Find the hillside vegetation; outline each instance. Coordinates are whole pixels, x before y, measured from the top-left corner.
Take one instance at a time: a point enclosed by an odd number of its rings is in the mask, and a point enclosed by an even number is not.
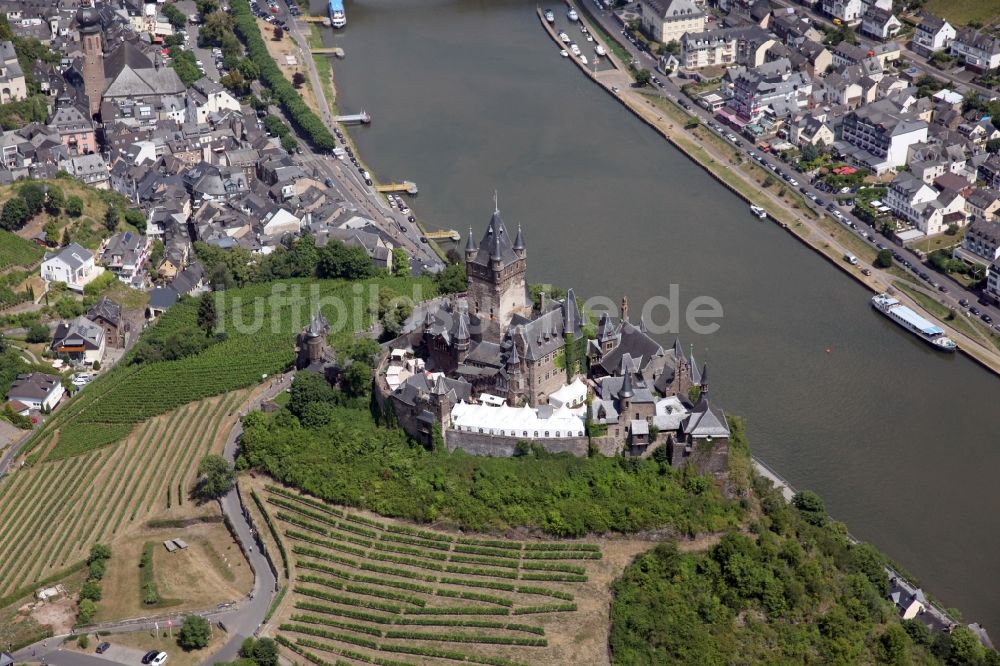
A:
[[[614,587],[611,642],[614,665],[683,664],[706,666],[737,664],[947,664],[953,666],[982,666],[1000,664],[997,652],[985,651],[966,627],[932,637],[925,626],[916,621],[900,622],[892,604],[886,598],[888,583],[884,559],[871,545],[851,545],[843,525],[826,522],[825,513],[800,511],[787,504],[768,482],[758,479],[754,493],[761,498],[762,515],[746,533],[730,533],[705,553],[682,553],[669,542],[637,558]]]
[[[313,380],[301,374],[296,377],[288,407],[270,416],[257,412],[244,419],[243,456],[238,463],[266,471],[278,479],[325,500],[419,521],[445,521],[468,529],[483,530],[522,526],[537,528],[555,536],[576,536],[613,531],[629,532],[667,527],[683,535],[737,526],[745,513],[737,502],[724,500],[710,479],[675,471],[663,459],[579,458],[569,454],[551,455],[536,447],[514,458],[484,457],[427,449],[409,440],[400,428],[376,424],[366,404],[359,406],[359,397],[311,386]],[[738,460],[746,449],[740,428],[735,428],[734,457]]]
[[[325,314],[334,322],[339,311],[331,303],[342,304],[350,322],[367,323],[366,303],[355,295],[351,282],[333,281],[287,281],[282,284],[287,291],[272,291],[273,283],[209,294],[207,298],[218,305],[217,321],[206,334],[199,319],[200,299],[183,298],[148,329],[128,357],[61,408],[28,445],[28,452],[58,431],[60,437],[45,458],[50,461],[78,455],[124,439],[137,424],[190,402],[259,383],[264,376],[285,370],[293,361],[295,333],[306,324],[312,307],[320,304],[308,302],[309,287],[313,285],[326,304]],[[398,289],[402,294],[414,281],[386,277],[369,283]],[[301,288],[301,296],[290,296],[293,284]],[[423,286],[426,293],[433,291],[429,282]],[[248,331],[236,321],[246,322]],[[358,306],[366,311],[352,312]]]

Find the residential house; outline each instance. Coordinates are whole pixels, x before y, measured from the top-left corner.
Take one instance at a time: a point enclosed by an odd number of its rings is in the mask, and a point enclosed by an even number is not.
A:
[[[203,266],[199,263],[195,262],[179,273],[176,276],[170,283],[170,287],[176,293],[178,297],[192,295],[196,295],[205,289],[205,276]]]
[[[966,67],[975,71],[983,72],[1000,67],[1000,39],[980,32],[972,28],[966,27],[959,30],[950,47],[950,53],[960,58]]]
[[[393,245],[379,234],[378,228],[373,225],[368,225],[359,229],[334,229],[328,230],[321,237],[317,237],[317,245],[324,245],[332,239],[353,247],[363,247],[376,268],[383,268],[392,272],[392,253]]]
[[[884,41],[892,38],[896,36],[902,28],[902,24],[896,16],[889,10],[872,5],[865,13],[862,18],[860,32],[873,38]]]
[[[988,268],[987,277],[987,282],[984,294],[996,304],[1000,305],[1000,259],[993,261]]]
[[[927,600],[922,590],[918,589],[911,593],[900,587],[890,591],[889,597],[895,606],[902,620],[909,620],[913,619],[924,612],[928,604]]]
[[[642,29],[645,34],[656,41],[666,44],[675,41],[679,43],[685,33],[699,33],[705,31],[707,24],[707,16],[694,0],[640,0]]]
[[[696,69],[706,67],[729,66],[735,63],[736,40],[723,31],[709,31],[711,32],[685,33],[680,39],[680,66],[685,69]]]
[[[834,131],[824,119],[813,116],[806,116],[803,120],[793,126],[789,139],[793,142],[800,146],[807,144],[830,147],[834,144],[835,138]]]
[[[32,410],[47,411],[54,409],[65,393],[61,377],[38,372],[19,375],[12,384],[7,397],[10,402],[17,401],[26,405]]]
[[[86,318],[103,328],[106,346],[114,348],[124,347],[126,339],[126,332],[121,305],[107,297],[103,297],[88,310]]]
[[[923,14],[921,20],[916,26],[911,45],[913,51],[927,58],[934,53],[948,49],[956,36],[956,30],[945,19],[929,14]]]
[[[73,156],[59,162],[59,168],[81,181],[98,189],[110,189],[110,168],[101,153],[92,153]]]
[[[977,188],[965,194],[966,198],[966,211],[971,221],[980,220],[994,220],[994,216],[1000,212],[1000,194],[995,190],[984,188]]]
[[[827,15],[844,23],[851,25],[859,23],[861,20],[866,8],[866,4],[861,0],[820,0],[819,7],[820,11]]]
[[[979,178],[983,180],[988,187],[996,190],[1000,190],[1000,154],[991,154],[988,158],[979,165],[977,172]]]
[[[46,255],[41,265],[41,276],[47,283],[56,282],[63,282],[72,290],[82,292],[85,285],[102,273],[104,269],[95,265],[94,255],[88,250],[75,243],[70,243],[56,252]]]
[[[71,155],[83,155],[96,152],[98,147],[94,125],[84,111],[65,98],[57,101],[52,117],[48,121],[49,126],[58,132],[60,138]]]
[[[962,226],[965,222],[965,199],[960,193],[950,190],[940,192],[907,172],[901,172],[891,182],[885,202],[896,215],[910,222],[926,235],[935,235],[943,232],[950,225]]]
[[[176,303],[178,299],[178,294],[171,286],[154,288],[150,291],[145,314],[147,319],[153,320],[157,318]]]
[[[144,235],[127,231],[122,233],[117,233],[104,243],[100,252],[100,261],[103,266],[117,275],[120,281],[133,286],[141,287],[143,282],[142,275],[142,268],[149,256],[151,245],[150,239]]]
[[[888,98],[862,107],[846,115],[841,130],[842,141],[838,143],[838,149],[857,164],[873,170],[878,175],[905,165],[908,148],[913,144],[926,141],[928,136],[928,123],[901,111]]]
[[[187,95],[187,121],[200,124],[206,123],[210,115],[219,113],[225,110],[240,111],[240,103],[221,84],[206,77],[202,77],[193,84]]]
[[[70,322],[61,322],[54,331],[50,350],[56,354],[68,356],[71,360],[91,365],[102,360],[106,347],[105,331],[103,327],[84,316],[80,316]]]
[[[966,252],[955,251],[957,257],[971,262],[988,265],[1000,258],[1000,222],[995,219],[978,219],[971,224],[967,230],[963,239],[961,250]]]
[[[730,105],[740,119],[746,122],[754,122],[768,109],[777,116],[788,115],[806,106],[812,91],[812,81],[805,72],[793,71],[788,59],[780,59],[739,73],[734,80],[733,95]]]
[[[20,65],[12,41],[0,42],[0,105],[27,98],[27,90],[25,77]]]

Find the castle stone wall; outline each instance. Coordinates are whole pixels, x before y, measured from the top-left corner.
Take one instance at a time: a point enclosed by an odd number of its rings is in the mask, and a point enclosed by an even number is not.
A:
[[[523,438],[499,436],[448,429],[444,434],[446,447],[450,451],[461,449],[469,454],[502,457],[510,457],[514,455],[517,445]],[[573,438],[545,439],[533,442],[541,445],[548,453],[558,453],[567,452],[580,457],[588,455],[588,439],[583,436]]]

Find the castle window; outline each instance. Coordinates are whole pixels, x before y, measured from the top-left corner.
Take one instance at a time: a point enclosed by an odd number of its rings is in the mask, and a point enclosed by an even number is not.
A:
[[[534,437],[538,438],[538,431],[534,431]]]
[[[550,435],[549,431],[545,431],[545,435],[543,436],[548,437],[550,436]]]

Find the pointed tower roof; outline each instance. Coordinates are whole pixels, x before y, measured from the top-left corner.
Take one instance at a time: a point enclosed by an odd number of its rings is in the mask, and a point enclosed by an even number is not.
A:
[[[643,333],[647,333],[647,329],[644,318],[640,316],[639,325],[639,331]]]
[[[476,246],[473,239],[473,229],[470,225],[465,249],[466,253],[472,254],[476,252]]]
[[[487,267],[497,258],[504,263],[512,263],[519,260],[518,256],[513,247],[512,240],[507,231],[498,209],[495,209],[492,215],[486,231],[479,244],[475,254],[470,260],[474,263]]]
[[[516,251],[520,251],[525,249],[523,234],[520,224],[519,223],[517,234],[513,248]]]
[[[468,313],[463,309],[459,313],[457,321],[455,336],[456,341],[461,342],[470,340],[469,323]]]
[[[515,344],[512,338],[511,343],[511,348],[508,354],[506,362],[508,366],[512,366],[519,365],[520,359],[517,350],[516,342]]]
[[[325,334],[329,327],[328,322],[322,314],[318,307],[307,329],[308,336],[313,337],[319,337]]]
[[[632,384],[632,372],[625,372],[621,388],[618,393],[618,398],[630,398],[634,396]]]
[[[700,383],[703,389],[702,394],[707,393],[708,377],[708,366],[706,361],[703,365],[700,378]]]
[[[679,336],[677,336],[674,343],[673,348],[673,352],[676,360],[680,360],[683,356],[683,352],[682,347]]]
[[[574,290],[570,288],[563,303],[563,308],[564,330],[566,334],[578,335],[581,328],[581,317]]]
[[[694,384],[702,384],[701,374],[693,352],[693,344],[690,354],[691,380]]]
[[[599,322],[597,332],[597,337],[599,341],[604,341],[614,337],[614,326],[611,321],[610,317],[607,313],[603,313]]]

